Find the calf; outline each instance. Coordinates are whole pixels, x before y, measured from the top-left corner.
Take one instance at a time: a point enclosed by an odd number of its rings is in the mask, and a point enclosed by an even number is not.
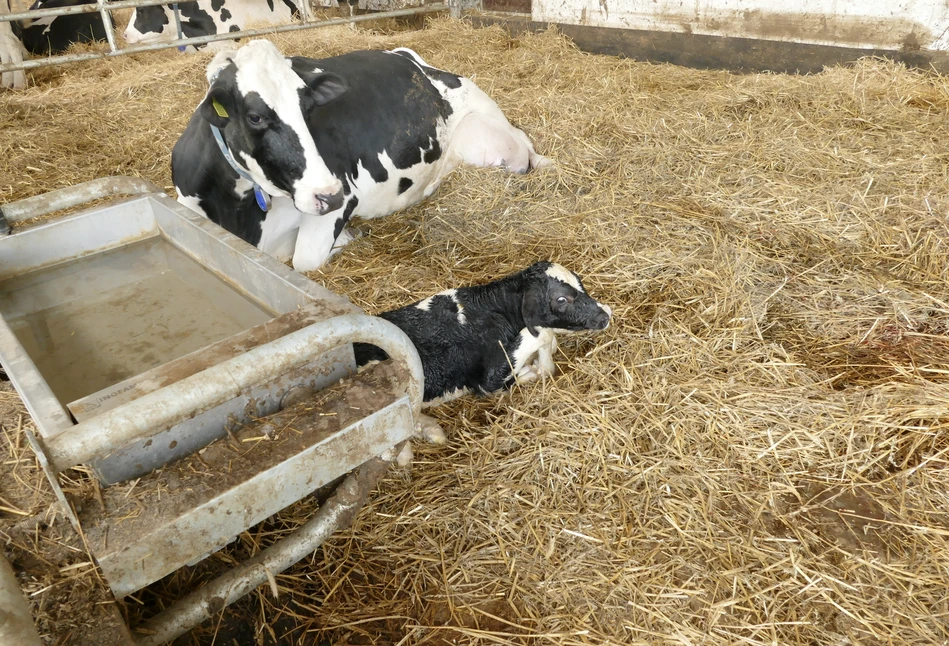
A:
[[[238,31],[253,27],[287,24],[298,14],[298,4],[289,0],[202,0],[179,3],[180,32],[185,37],[197,37]],[[134,10],[124,34],[125,38],[130,44],[173,40],[179,37],[178,22],[170,5],[145,6]]]
[[[100,13],[82,13],[60,16],[51,16],[20,21],[22,43],[34,55],[45,55],[63,53],[72,43],[92,42],[104,40],[107,38]],[[30,10],[68,7],[89,4],[95,4],[96,0],[37,0],[30,6]]]
[[[431,195],[447,175],[462,162],[482,166],[503,166],[520,173],[546,162],[522,131],[513,127],[492,99],[468,79],[428,66],[415,52],[402,48],[391,51],[358,51],[327,59],[284,58],[272,43],[260,39],[234,52],[219,52],[207,69],[210,88],[172,152],[172,174],[179,201],[269,254],[303,271],[319,268],[333,252],[352,238],[344,229],[352,216],[380,217],[412,205]]]
[[[604,330],[609,324],[612,309],[596,301],[585,292],[580,277],[558,264],[539,262],[522,271],[485,285],[448,290],[407,306],[377,315],[397,325],[408,335],[420,355],[425,379],[424,405],[433,406],[471,393],[487,395],[509,387],[513,383],[530,381],[554,373],[553,355],[557,348],[556,333],[585,330]],[[388,358],[382,350],[370,344],[353,343],[356,362],[359,366]]]

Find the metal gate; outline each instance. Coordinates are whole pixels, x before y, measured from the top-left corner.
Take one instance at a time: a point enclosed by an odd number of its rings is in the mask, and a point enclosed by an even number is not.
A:
[[[31,69],[45,66],[71,63],[176,47],[197,46],[217,41],[268,35],[276,33],[417,15],[449,10],[453,16],[460,16],[461,0],[447,0],[408,8],[316,21],[310,9],[309,0],[301,0],[300,5],[300,20],[292,23],[245,30],[122,47],[117,46],[114,25],[109,11],[114,10],[161,5],[173,5],[165,0],[122,0],[111,2],[107,0],[99,0],[95,3],[69,7],[42,9],[5,14],[0,14],[0,22],[87,13],[100,13],[106,33],[109,51],[87,52],[35,58],[16,63],[0,64],[0,73]]]

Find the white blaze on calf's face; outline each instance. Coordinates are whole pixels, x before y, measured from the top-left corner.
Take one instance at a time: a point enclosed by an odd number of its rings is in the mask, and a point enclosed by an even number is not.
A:
[[[566,284],[580,292],[583,293],[584,289],[574,273],[559,264],[552,264],[545,272],[547,275]]]
[[[281,121],[296,133],[302,147],[305,163],[303,175],[292,187],[292,197],[296,208],[305,213],[320,214],[322,205],[317,195],[334,195],[342,190],[342,183],[331,174],[318,152],[306,124],[300,103],[300,90],[305,87],[304,81],[293,71],[290,60],[282,55],[273,44],[265,40],[257,40],[239,49],[233,59],[237,67],[236,78],[239,93],[244,96],[255,91]],[[280,195],[286,195],[285,191],[278,189],[254,160],[242,152],[240,162],[247,167],[256,181],[267,191]]]

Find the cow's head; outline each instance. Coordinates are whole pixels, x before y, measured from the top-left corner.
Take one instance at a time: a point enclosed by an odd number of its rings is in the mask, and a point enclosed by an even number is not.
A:
[[[169,6],[157,5],[155,6],[139,7],[134,9],[124,34],[125,41],[132,44],[174,40],[178,35],[177,25],[173,9]],[[187,2],[179,4],[179,15],[183,37],[203,36],[216,33],[216,27],[212,18],[206,9],[212,9],[203,2]]]
[[[524,271],[526,283],[522,299],[522,313],[526,327],[531,334],[537,336],[537,328],[547,328],[557,331],[602,330],[608,327],[612,313],[609,306],[597,302],[586,293],[579,276],[561,265],[548,262],[538,262]]]
[[[254,181],[270,194],[291,197],[297,210],[310,214],[322,214],[338,209],[343,203],[342,183],[329,170],[318,152],[304,116],[309,111],[332,101],[345,92],[346,87],[342,79],[330,73],[314,73],[302,78],[291,68],[291,61],[283,56],[273,44],[265,40],[253,41],[236,51],[219,52],[208,66],[209,90],[198,111],[205,120],[220,129],[235,161],[249,172]]]

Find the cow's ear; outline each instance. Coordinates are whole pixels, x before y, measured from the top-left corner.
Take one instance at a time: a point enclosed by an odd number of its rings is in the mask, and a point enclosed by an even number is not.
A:
[[[319,73],[311,76],[305,80],[306,84],[310,89],[317,105],[325,105],[333,101],[346,92],[348,89],[346,82],[340,77],[332,73]]]
[[[521,307],[522,311],[521,313],[526,327],[531,335],[535,337],[540,336],[535,327],[535,325],[540,322],[540,315],[543,304],[543,300],[537,290],[529,288],[523,295]]]
[[[230,117],[234,111],[233,101],[230,94],[218,87],[212,87],[199,108],[202,117],[211,124],[219,128],[224,128],[227,124]]]

